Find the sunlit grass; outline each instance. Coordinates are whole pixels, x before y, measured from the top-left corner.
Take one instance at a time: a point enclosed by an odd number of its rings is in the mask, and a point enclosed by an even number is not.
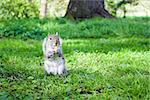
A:
[[[0,40],[0,99],[23,99],[41,99],[39,98],[48,99],[85,99],[130,99],[149,99],[149,83],[150,69],[149,71],[150,63],[150,38],[139,38],[135,37],[129,38],[115,38],[111,38],[83,39],[63,39],[63,50],[66,61],[66,65],[69,73],[69,75],[65,77],[53,76],[44,77],[42,46],[41,48],[42,41],[34,40],[30,40],[10,39],[4,38]]]

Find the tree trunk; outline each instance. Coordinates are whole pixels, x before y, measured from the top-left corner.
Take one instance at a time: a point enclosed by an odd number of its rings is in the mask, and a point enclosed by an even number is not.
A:
[[[112,18],[112,16],[106,9],[105,11],[104,5],[105,7],[104,2],[104,0],[70,0],[67,10],[66,15],[65,13],[65,17],[72,19],[76,19],[89,18],[98,16],[106,18]]]
[[[40,15],[39,13],[40,18],[44,18],[46,16],[47,6],[47,0],[41,0],[40,9]]]

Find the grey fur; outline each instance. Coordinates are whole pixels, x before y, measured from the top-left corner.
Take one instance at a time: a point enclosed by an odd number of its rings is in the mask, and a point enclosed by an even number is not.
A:
[[[67,74],[67,71],[65,65],[65,60],[63,56],[61,45],[61,42],[60,37],[59,37],[56,35],[50,35],[44,39],[42,46],[43,51],[45,59],[44,60],[44,68],[46,73],[48,74],[52,74],[56,75],[57,74],[61,75],[63,74]],[[55,43],[58,45],[56,50],[54,50],[53,43],[55,40],[55,39],[59,40],[57,42],[59,43]],[[49,36],[51,38],[52,36],[52,40],[49,40]]]

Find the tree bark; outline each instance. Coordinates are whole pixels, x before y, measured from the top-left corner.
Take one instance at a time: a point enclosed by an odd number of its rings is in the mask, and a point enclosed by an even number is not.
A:
[[[47,6],[47,0],[41,0],[40,9],[40,15],[39,13],[40,18],[44,18],[46,16]]]
[[[104,8],[105,4],[104,6],[104,0],[70,0],[67,10],[66,15],[65,13],[65,17],[72,19],[77,19],[88,18],[100,16],[101,17],[108,18],[112,18],[112,15]]]

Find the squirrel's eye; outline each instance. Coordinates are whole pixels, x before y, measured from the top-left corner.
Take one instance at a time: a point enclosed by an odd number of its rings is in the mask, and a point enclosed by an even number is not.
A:
[[[48,38],[51,40],[52,40],[52,38]]]

